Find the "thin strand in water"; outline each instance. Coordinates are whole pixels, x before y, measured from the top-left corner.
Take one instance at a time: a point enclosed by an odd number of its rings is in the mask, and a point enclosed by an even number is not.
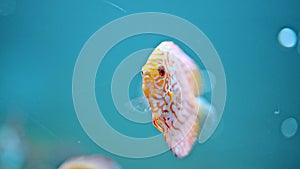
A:
[[[127,12],[127,11],[118,5],[112,2],[104,0],[103,2],[121,11],[125,13]]]

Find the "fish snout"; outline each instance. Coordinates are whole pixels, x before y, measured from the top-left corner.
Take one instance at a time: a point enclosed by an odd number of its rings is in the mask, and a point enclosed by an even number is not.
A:
[[[142,77],[142,89],[146,98],[149,98],[150,97],[151,87],[151,79],[150,72],[148,71],[143,70],[141,71]]]
[[[149,99],[150,95],[150,89],[144,84],[143,83],[142,88],[143,92],[145,96],[145,97]]]
[[[162,118],[158,117],[159,118],[154,117],[152,120],[153,125],[161,132],[164,133],[166,131],[166,127],[165,123]]]

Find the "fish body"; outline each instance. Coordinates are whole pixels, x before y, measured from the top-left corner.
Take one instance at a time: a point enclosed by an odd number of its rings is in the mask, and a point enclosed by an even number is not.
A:
[[[62,165],[57,169],[121,169],[121,167],[116,162],[109,158],[101,155],[87,155],[83,156],[73,157],[60,164]]]
[[[201,73],[196,63],[183,52],[174,42],[164,41],[156,47],[149,57],[146,63],[142,68],[142,75],[143,79],[142,90],[149,103],[152,113],[152,123],[158,130],[164,134],[164,139],[176,157],[183,158],[189,154],[199,135],[199,120],[201,117],[201,111],[198,97],[203,87]]]

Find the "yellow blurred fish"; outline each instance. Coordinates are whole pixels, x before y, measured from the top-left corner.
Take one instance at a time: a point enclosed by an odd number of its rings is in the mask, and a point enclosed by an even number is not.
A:
[[[67,160],[62,164],[61,165],[58,169],[121,169],[121,167],[114,161],[113,160],[103,156],[99,155],[88,155],[84,156],[74,157]]]
[[[176,157],[182,158],[188,155],[200,134],[200,128],[204,125],[198,123],[203,123],[207,117],[214,118],[214,116],[207,116],[207,107],[211,107],[206,102],[198,98],[203,87],[203,82],[201,73],[198,67],[193,60],[188,57],[177,45],[172,42],[166,41],[158,45],[150,55],[146,63],[142,68],[142,76],[143,80],[142,87],[143,92],[149,103],[152,113],[152,122],[155,127],[164,134],[164,139]],[[214,123],[213,119],[208,121]],[[209,124],[213,126],[217,124]]]

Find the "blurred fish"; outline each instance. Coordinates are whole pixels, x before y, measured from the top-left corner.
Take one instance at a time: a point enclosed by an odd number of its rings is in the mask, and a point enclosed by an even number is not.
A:
[[[121,169],[121,167],[114,161],[106,157],[99,155],[86,155],[88,156],[83,156],[71,158],[64,162],[58,169]]]
[[[201,73],[196,63],[185,54],[177,45],[172,42],[165,41],[156,47],[148,59],[142,70],[143,83],[142,88],[144,94],[149,103],[152,113],[152,123],[158,130],[164,134],[164,139],[176,157],[182,158],[188,155],[198,137],[204,142],[208,139],[212,133],[213,127],[218,124],[215,124],[216,113],[211,105],[203,99],[198,97],[203,89],[203,82]],[[206,121],[210,122],[212,124],[207,125],[205,138],[201,138],[201,129]],[[135,102],[139,102],[136,99]]]
[[[23,168],[25,157],[25,153],[23,147],[24,146],[18,133],[15,128],[14,128],[7,124],[4,124],[0,129],[0,168],[3,169],[19,169]]]

